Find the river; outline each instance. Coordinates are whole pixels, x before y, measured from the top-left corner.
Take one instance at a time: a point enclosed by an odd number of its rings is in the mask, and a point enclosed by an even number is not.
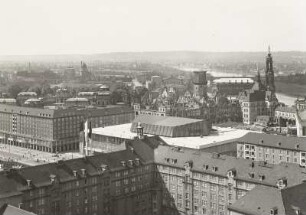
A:
[[[296,98],[291,96],[286,95],[281,93],[276,93],[277,99],[278,97],[279,102],[281,102],[289,106],[295,105],[295,102]]]

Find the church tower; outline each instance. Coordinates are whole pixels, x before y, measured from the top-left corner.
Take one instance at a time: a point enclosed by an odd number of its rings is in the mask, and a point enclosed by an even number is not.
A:
[[[266,58],[266,63],[265,80],[266,78],[265,82],[267,90],[269,90],[273,93],[275,93],[275,87],[274,78],[273,61],[272,56],[270,50],[270,45],[268,48],[268,54]]]

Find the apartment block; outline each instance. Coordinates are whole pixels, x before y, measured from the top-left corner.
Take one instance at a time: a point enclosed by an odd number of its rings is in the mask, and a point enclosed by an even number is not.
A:
[[[6,144],[48,152],[58,152],[78,150],[79,144],[79,132],[82,124],[86,119],[92,122],[92,127],[98,127],[132,122],[134,118],[134,113],[132,109],[122,106],[112,106],[103,108],[81,109],[72,108],[62,109],[52,109],[33,108],[5,105],[0,105],[0,142]]]
[[[12,170],[0,173],[0,203],[8,203],[38,214],[107,214],[121,215],[144,214],[164,215],[175,214],[197,214],[217,215],[228,214],[228,206],[233,204],[259,185],[269,188],[283,189],[301,184],[306,179],[305,169],[296,164],[283,164],[275,165],[211,153],[202,152],[192,149],[169,146],[155,138],[141,136],[127,143],[127,149],[120,151],[81,158],[16,170]]]
[[[249,133],[237,140],[237,157],[239,158],[250,159],[256,161],[262,161],[273,164],[278,164],[282,162],[293,163],[298,164],[304,167],[306,166],[306,138],[300,137],[290,137],[278,135],[265,134],[259,133]]]

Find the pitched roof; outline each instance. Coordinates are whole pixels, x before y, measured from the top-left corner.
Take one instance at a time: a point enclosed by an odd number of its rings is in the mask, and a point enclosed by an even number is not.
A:
[[[306,191],[306,183],[301,183],[301,184],[283,189],[281,190],[277,188],[273,187],[268,187],[260,185],[257,186],[243,197],[236,202],[232,205],[229,205],[229,210],[251,215],[270,215],[271,209],[277,209],[278,214],[297,215],[296,210],[299,210],[301,215],[306,213]]]
[[[275,111],[285,112],[292,113],[296,113],[296,111],[295,107],[282,106],[278,106],[280,107],[277,107]]]
[[[289,136],[291,137],[286,136],[269,134],[259,133],[251,133],[251,132],[238,139],[238,142],[249,143],[251,144],[264,146],[276,148],[286,149],[297,150],[301,150],[306,151],[306,138],[304,137],[297,137]]]
[[[278,189],[273,187],[268,187],[260,185],[258,185],[244,196],[232,205],[228,206],[229,210],[239,212],[244,214],[253,215],[270,215],[271,213],[271,209],[276,208],[279,215],[286,215],[285,210],[282,199],[281,190]]]
[[[160,163],[166,165],[171,165],[182,168],[184,167],[185,162],[192,161],[193,163],[193,170],[201,172],[205,172],[222,176],[227,178],[227,172],[232,169],[236,169],[237,174],[235,179],[271,186],[276,186],[277,181],[286,176],[288,185],[291,186],[302,183],[302,181],[306,179],[306,169],[296,164],[292,164],[282,163],[278,165],[266,164],[262,162],[257,162],[250,160],[240,158],[236,158],[231,156],[220,155],[192,149],[177,147],[173,147],[161,145],[154,151],[154,158],[156,163]],[[178,163],[172,164],[167,161],[171,159],[176,159]],[[208,169],[204,169],[204,165],[208,165]],[[217,171],[214,171],[214,167],[217,167]],[[265,176],[262,181],[261,176]]]
[[[11,205],[5,204],[0,208],[0,215],[35,215],[34,213],[26,211]]]

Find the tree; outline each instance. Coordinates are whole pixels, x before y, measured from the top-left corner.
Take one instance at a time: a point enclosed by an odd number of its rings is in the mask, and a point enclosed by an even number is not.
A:
[[[8,90],[9,93],[12,98],[16,98],[19,93],[23,90],[21,86],[18,84],[14,84],[10,86]]]

